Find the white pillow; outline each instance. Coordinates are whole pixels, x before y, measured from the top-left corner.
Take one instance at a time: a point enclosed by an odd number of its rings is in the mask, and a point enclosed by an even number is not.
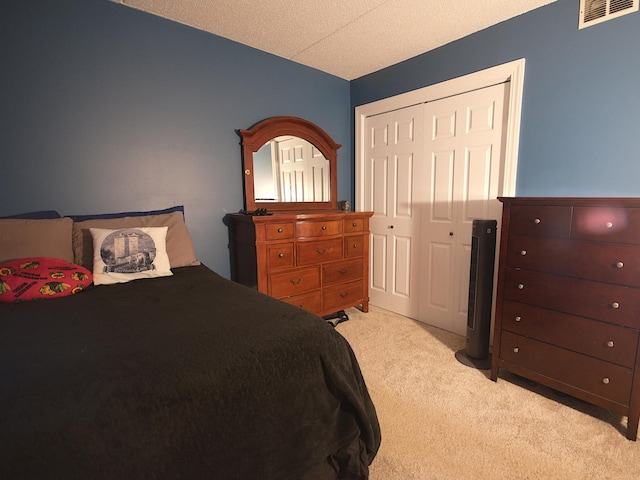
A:
[[[166,238],[168,227],[149,227],[113,229],[90,228],[93,241],[94,251],[93,272],[95,285],[121,283],[137,279],[171,276],[170,264],[166,249]]]

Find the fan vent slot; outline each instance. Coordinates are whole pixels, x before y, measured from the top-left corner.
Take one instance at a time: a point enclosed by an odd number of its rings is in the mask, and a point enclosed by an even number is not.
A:
[[[638,11],[639,7],[639,0],[580,0],[580,10],[579,29],[583,28],[608,20],[630,13]]]

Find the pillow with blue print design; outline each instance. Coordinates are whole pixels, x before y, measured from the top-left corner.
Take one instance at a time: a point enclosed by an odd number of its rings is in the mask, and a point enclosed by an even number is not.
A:
[[[93,268],[94,258],[93,239],[90,232],[90,228],[113,229],[151,227],[168,227],[166,239],[166,248],[171,268],[200,265],[196,257],[192,241],[185,222],[183,206],[175,206],[162,210],[126,212],[89,215],[75,215],[69,216],[73,221],[72,242],[75,262],[89,269]]]

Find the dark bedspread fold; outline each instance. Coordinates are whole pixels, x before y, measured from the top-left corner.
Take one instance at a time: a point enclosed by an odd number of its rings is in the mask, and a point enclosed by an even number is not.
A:
[[[91,288],[72,297],[0,306],[0,478],[46,478],[271,479],[328,478],[333,467],[342,469],[339,478],[364,479],[381,440],[378,421],[356,360],[346,340],[320,318],[224,279],[203,266],[174,269],[174,276]]]

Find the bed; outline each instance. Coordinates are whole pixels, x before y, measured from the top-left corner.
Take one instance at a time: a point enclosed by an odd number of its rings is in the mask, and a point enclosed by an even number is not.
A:
[[[184,224],[183,210],[170,211],[130,212],[108,216],[74,217],[0,220],[0,263],[33,257],[66,261],[76,274],[83,267],[94,281],[107,270],[84,267],[87,255],[104,258],[105,249],[89,248],[90,238],[110,224],[113,231],[125,228],[166,228],[166,248],[170,262],[170,273],[113,282],[76,286],[72,295],[67,288],[58,299],[0,302],[0,478],[31,478],[283,479],[364,479],[381,442],[377,416],[357,361],[347,341],[323,319],[225,279],[196,260]],[[29,235],[35,221],[39,233],[48,219],[70,228],[71,250],[51,251],[52,245],[26,248],[14,235]],[[173,225],[162,216],[169,215],[178,226]],[[57,237],[49,231],[46,239]]]

